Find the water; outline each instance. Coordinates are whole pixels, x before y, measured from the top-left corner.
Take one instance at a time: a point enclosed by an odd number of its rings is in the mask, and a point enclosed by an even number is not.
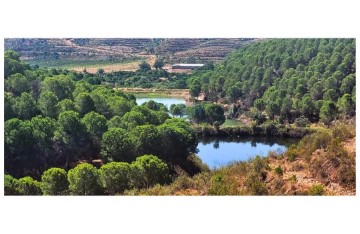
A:
[[[270,138],[255,137],[251,138],[227,138],[217,139],[215,138],[199,139],[199,143],[197,147],[198,151],[197,155],[201,158],[201,160],[211,168],[217,168],[228,165],[230,162],[237,161],[246,161],[251,158],[257,155],[262,156],[267,156],[270,151],[274,151],[279,153],[283,153],[289,145],[297,142],[297,140],[292,139]]]
[[[146,102],[150,100],[152,100],[156,102],[164,104],[168,109],[169,109],[172,104],[186,104],[185,99],[184,99],[180,97],[137,97],[136,100],[137,104],[140,105],[141,105]]]
[[[269,151],[284,152],[290,144],[294,144],[299,141],[296,139],[268,138],[262,137],[254,137],[250,138],[207,138],[199,139],[198,150],[197,154],[201,159],[201,160],[211,168],[218,168],[222,166],[225,166],[234,161],[245,161],[257,155],[262,156],[268,156]],[[154,100],[156,102],[164,104],[169,109],[172,104],[185,104],[185,100],[180,97],[137,97],[136,101],[138,105],[140,105],[150,100]]]

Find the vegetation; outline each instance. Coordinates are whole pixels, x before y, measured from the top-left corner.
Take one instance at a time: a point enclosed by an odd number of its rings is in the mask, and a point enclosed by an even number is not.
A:
[[[99,171],[100,177],[101,182],[103,187],[108,193],[112,195],[116,193],[120,193],[124,191],[126,189],[130,187],[130,171],[131,169],[129,164],[125,162],[112,162],[101,166],[101,167]]]
[[[50,168],[42,174],[41,180],[42,182],[42,190],[44,195],[64,195],[67,193],[68,187],[67,174],[65,170],[61,168]]]
[[[69,188],[72,194],[77,195],[95,195],[98,191],[100,187],[99,180],[99,175],[97,169],[92,165],[87,163],[84,163],[80,164],[74,168],[69,170],[68,174]]]
[[[171,119],[164,105],[150,101],[141,106],[137,106],[133,95],[114,90],[104,85],[95,85],[82,80],[78,82],[78,75],[66,70],[31,68],[22,63],[15,52],[6,52],[5,56],[7,73],[5,83],[5,174],[19,178],[27,175],[39,180],[45,175],[43,190],[45,194],[61,194],[66,193],[63,169],[68,172],[70,192],[74,194],[96,194],[101,178],[88,168],[77,169],[73,168],[80,162],[92,162],[99,159],[105,162],[132,162],[142,155],[155,155],[171,167],[181,164],[191,153],[195,152],[197,141],[196,135],[190,124],[181,119]],[[92,175],[91,189],[83,186],[77,178],[83,171]],[[107,192],[113,193],[122,189],[110,187]],[[157,179],[150,178],[144,182],[147,186]],[[10,68],[12,63],[17,64],[22,64]],[[9,186],[14,181],[9,179]],[[138,168],[147,168],[145,165]],[[54,167],[58,169],[47,170]],[[103,185],[107,182],[102,180]]]
[[[355,39],[273,39],[247,45],[231,54],[225,61],[215,67],[215,71],[209,71],[192,75],[189,79],[191,94],[196,98],[199,93],[199,83],[202,91],[208,100],[224,102],[239,103],[240,109],[244,111],[255,108],[259,111],[265,111],[269,119],[277,119],[280,123],[287,122],[293,123],[296,118],[302,117],[314,122],[320,120],[327,124],[339,115],[353,116],[355,105],[355,57]]]
[[[208,103],[200,103],[202,104],[197,104],[190,107],[188,111],[189,117],[191,120],[198,124],[202,122],[206,122],[212,125],[217,121],[220,125],[225,122],[224,110],[223,109],[220,105],[216,104]]]
[[[273,152],[266,157],[257,156],[245,162],[234,162],[224,167],[207,172],[202,172],[193,177],[185,176],[179,176],[172,183],[162,186],[158,185],[145,189],[136,189],[126,190],[124,193],[128,195],[313,195],[344,194],[355,194],[355,152],[351,153],[345,150],[343,144],[334,144],[330,142],[334,139],[341,139],[346,141],[354,138],[354,126],[352,122],[345,125],[341,123],[337,123],[330,128],[324,128],[326,134],[314,133],[301,140],[298,146],[291,146],[287,152],[277,154]],[[327,186],[329,182],[339,184],[346,192],[341,193],[330,186]],[[283,156],[290,154],[289,150],[293,152],[297,155],[295,159],[290,160]],[[311,178],[306,183],[299,180],[306,180],[305,175]]]
[[[312,195],[323,195],[324,191],[324,189],[323,185],[319,184],[314,184],[309,190],[309,194]]]
[[[353,139],[356,95],[355,39],[272,39],[247,45],[232,54],[223,62],[215,66],[211,62],[190,74],[171,74],[162,69],[164,62],[161,57],[155,61],[154,69],[145,61],[140,64],[138,71],[106,73],[101,67],[96,74],[70,72],[65,69],[43,69],[31,66],[19,60],[20,55],[13,51],[5,51],[4,140],[5,152],[4,156],[5,166],[4,188],[6,195],[70,195],[131,194],[158,195],[179,194],[224,195],[275,195],[286,194],[317,195],[332,194],[333,188],[326,185],[335,183],[342,189],[333,193],[353,192],[355,188],[355,154],[344,144]],[[222,168],[210,171],[196,157],[197,135],[210,136],[260,136],[303,137],[298,145],[293,145],[284,153],[273,152],[264,158],[257,156],[246,162],[236,162]],[[189,88],[194,106],[174,105],[167,109],[164,105],[151,101],[138,106],[134,95],[114,90],[113,87],[167,88]],[[248,118],[250,123],[238,124],[234,123],[235,118]],[[187,62],[195,62],[197,58],[189,56]],[[189,120],[175,118],[186,115]],[[225,117],[234,119],[225,121]]]
[[[281,167],[279,166],[277,166],[274,170],[276,174],[280,175],[281,177],[283,175],[283,171]]]

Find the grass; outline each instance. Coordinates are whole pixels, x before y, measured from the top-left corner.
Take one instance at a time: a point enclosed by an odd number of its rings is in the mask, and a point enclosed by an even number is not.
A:
[[[227,119],[226,119],[224,123],[220,126],[223,128],[230,127],[238,127],[245,126],[240,122],[235,120]]]
[[[276,174],[280,175],[281,177],[283,175],[283,171],[281,167],[279,166],[277,166],[274,170]]]
[[[151,88],[147,89],[141,88],[116,88],[116,90],[120,90],[124,92],[132,94],[139,98],[143,98],[142,97],[146,98],[151,97],[151,98],[164,97],[179,98],[187,100],[189,97],[189,90],[187,89],[161,89]]]
[[[314,186],[313,184],[309,190],[309,194],[311,195],[315,195],[320,196],[324,194],[324,186],[320,184],[314,184]]]

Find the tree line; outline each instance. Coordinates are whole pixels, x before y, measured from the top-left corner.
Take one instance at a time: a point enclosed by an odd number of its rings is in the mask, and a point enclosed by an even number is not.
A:
[[[168,165],[154,155],[144,155],[136,158],[132,163],[122,162],[112,162],[102,165],[99,170],[94,166],[88,163],[83,163],[79,164],[74,168],[67,171],[61,168],[51,168],[43,172],[40,182],[29,176],[17,179],[10,175],[5,175],[4,182],[4,191],[5,195],[96,195],[109,194],[111,195],[123,193],[126,189],[140,188],[148,188],[157,184],[164,184],[170,182],[170,175]]]

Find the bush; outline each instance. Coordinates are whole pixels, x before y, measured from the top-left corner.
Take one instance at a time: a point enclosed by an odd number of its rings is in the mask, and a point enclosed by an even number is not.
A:
[[[42,195],[41,184],[41,183],[28,176],[20,179],[19,180],[19,191],[20,195]]]
[[[51,168],[46,171],[43,174],[41,178],[42,182],[42,190],[45,196],[46,195],[63,195],[67,193],[68,187],[67,174],[65,170],[61,168]]]
[[[302,117],[298,117],[300,118],[296,118],[294,121],[294,124],[298,127],[305,127],[309,126],[311,122],[310,122],[308,118]]]
[[[340,124],[336,124],[336,125],[332,130],[332,136],[333,134],[334,138],[338,138],[342,141],[343,141],[355,136],[354,130],[351,130],[349,126],[342,123],[338,123]]]
[[[19,181],[15,178],[10,175],[5,175],[4,178],[4,195],[18,195],[20,194],[19,189]]]
[[[177,191],[186,189],[190,188],[194,186],[192,178],[188,176],[182,175],[175,179],[171,185],[171,187],[173,191]]]
[[[128,163],[124,162],[112,162],[102,166],[99,170],[101,185],[106,189],[108,193],[112,195],[119,192],[122,192],[130,187],[130,166]]]
[[[267,162],[267,158],[261,158],[261,157],[257,155],[254,159],[250,160],[251,163],[252,161],[252,167],[256,173],[260,173],[263,169],[268,170],[269,168],[269,166]]]
[[[206,173],[200,173],[192,177],[193,180],[194,188],[200,192],[200,194],[207,194],[212,182],[211,181],[211,174],[208,172],[204,172]]]
[[[99,179],[99,175],[97,169],[92,165],[87,163],[83,163],[78,165],[74,168],[68,171],[68,174],[69,188],[73,195],[94,195],[98,193],[100,189]]]
[[[312,154],[316,149],[326,149],[333,137],[332,136],[329,132],[325,131],[320,131],[322,132],[317,132],[310,135],[304,137],[299,143],[299,147],[301,150],[300,154],[304,154],[304,156],[308,156]]]
[[[338,178],[341,185],[352,187],[355,186],[356,182],[356,177],[355,166],[347,165],[341,165],[338,170]]]
[[[320,196],[324,194],[324,186],[320,184],[314,184],[314,186],[313,184],[309,190],[309,194],[312,195],[320,195]]]
[[[211,186],[208,192],[209,195],[236,195],[237,193],[237,187],[236,180],[223,174],[222,172],[219,172],[213,176]]]
[[[135,161],[131,164],[131,176],[132,184],[136,187],[141,188],[145,187],[147,188],[153,186],[158,183],[161,184],[167,183],[169,180],[169,170],[167,165],[161,160],[157,157],[153,155],[144,155],[140,157],[137,157]]]
[[[293,174],[292,176],[291,174],[290,181],[291,181],[295,183],[296,181],[297,183],[297,178],[295,174]]]
[[[276,135],[277,131],[277,127],[272,123],[268,124],[267,124],[264,126],[266,135],[271,136],[272,136]]]
[[[258,176],[256,173],[252,172],[246,176],[245,181],[244,183],[247,188],[247,192],[252,195],[267,195],[268,193],[268,191],[264,182],[260,181]]]
[[[283,175],[283,171],[281,167],[279,166],[277,166],[274,170],[276,174],[280,175],[281,177]]]
[[[295,161],[295,159],[297,156],[298,155],[297,148],[295,145],[291,145],[287,150],[285,154],[286,155],[289,162],[291,162]]]

